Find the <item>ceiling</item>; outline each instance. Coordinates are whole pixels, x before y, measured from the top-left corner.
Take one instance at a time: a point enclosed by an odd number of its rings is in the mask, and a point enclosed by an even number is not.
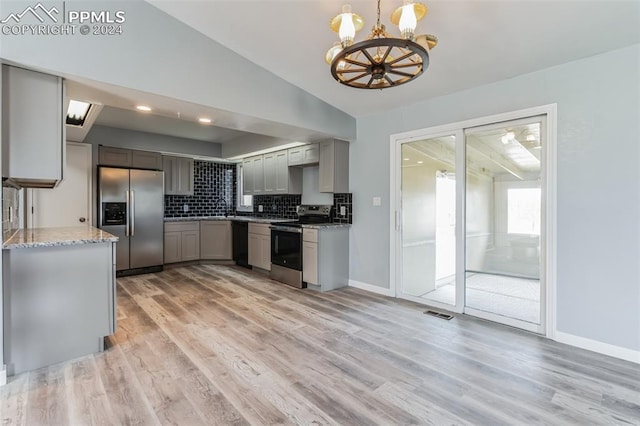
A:
[[[363,116],[541,69],[640,42],[640,1],[548,1],[515,0],[501,1],[447,0],[425,1],[430,12],[418,25],[417,33],[430,33],[439,37],[439,44],[431,53],[431,63],[426,73],[415,81],[392,90],[361,90],[342,86],[333,81],[323,55],[338,37],[328,27],[329,20],[339,12],[343,2],[335,0],[217,0],[213,1],[173,0],[147,0],[152,4],[269,71],[353,116]],[[104,106],[97,116],[95,124],[224,144],[240,140],[245,136],[258,134],[270,136],[268,127],[263,127],[252,118],[148,93],[72,77],[68,79],[67,90],[70,98],[96,103]],[[353,10],[365,18],[365,28],[356,38],[361,41],[375,21],[375,0],[351,0]],[[402,1],[381,0],[381,19],[391,33],[398,34],[388,19],[391,13]],[[325,136],[303,129],[286,129],[292,141],[317,140]],[[141,113],[134,108],[139,104],[153,105],[152,113]],[[210,125],[199,124],[198,117],[215,117]]]
[[[342,86],[333,81],[323,55],[338,37],[329,29],[328,21],[340,11],[343,1],[333,0],[223,0],[209,1],[147,0],[152,4],[202,33],[273,73],[347,113],[356,117],[380,112],[434,97],[501,80],[623,47],[640,42],[640,2],[636,0],[626,1],[578,1],[510,0],[506,1],[450,0],[425,1],[429,11],[425,19],[418,23],[417,34],[428,33],[438,36],[439,44],[430,54],[430,66],[423,76],[410,83],[391,90],[362,90]],[[355,37],[361,41],[375,22],[376,1],[351,0],[353,10],[365,19],[365,28]],[[401,4],[400,0],[382,0],[381,19],[390,33],[399,34],[389,20],[391,12]]]

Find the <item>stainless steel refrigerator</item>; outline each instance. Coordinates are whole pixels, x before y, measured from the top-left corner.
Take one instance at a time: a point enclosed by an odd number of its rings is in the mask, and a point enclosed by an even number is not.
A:
[[[160,171],[129,169],[106,167],[99,167],[98,171],[99,181],[99,198],[98,219],[99,227],[107,232],[119,237],[116,247],[116,271],[162,269],[163,260],[164,192],[164,173]]]

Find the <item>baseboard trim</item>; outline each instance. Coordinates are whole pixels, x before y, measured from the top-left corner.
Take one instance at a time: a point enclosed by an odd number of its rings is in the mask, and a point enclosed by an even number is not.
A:
[[[616,358],[640,364],[640,351],[636,351],[629,349],[593,340],[558,331],[555,331],[555,341],[588,350]]]
[[[347,284],[352,287],[382,295],[391,297],[395,297],[391,289],[385,288],[362,282],[350,279]]]
[[[0,371],[0,386],[6,385],[7,383],[7,375],[6,366],[1,366],[3,367]]]

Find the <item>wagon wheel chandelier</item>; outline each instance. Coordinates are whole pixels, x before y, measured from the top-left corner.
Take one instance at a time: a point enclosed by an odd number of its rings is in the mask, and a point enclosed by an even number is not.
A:
[[[355,33],[365,25],[362,17],[352,12],[350,4],[343,6],[342,12],[330,21],[330,28],[339,35],[340,41],[327,51],[325,59],[331,67],[331,74],[339,83],[352,87],[363,89],[382,89],[398,86],[413,80],[422,74],[429,64],[429,51],[435,47],[438,41],[436,37],[428,34],[415,36],[414,32],[418,21],[427,14],[426,5],[408,0],[404,0],[403,6],[395,10],[391,16],[391,22],[398,26],[401,34],[400,38],[390,36],[385,30],[385,26],[380,23],[380,0],[377,0],[377,22],[366,40],[354,43]]]

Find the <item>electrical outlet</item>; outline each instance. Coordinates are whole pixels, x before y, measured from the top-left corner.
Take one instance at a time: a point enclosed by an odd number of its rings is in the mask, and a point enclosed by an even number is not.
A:
[[[373,197],[373,198],[372,202],[373,206],[381,206],[381,197]]]
[[[183,212],[186,213],[189,211],[189,206],[188,204],[184,204],[183,207]]]
[[[346,214],[346,206],[340,206],[340,214],[341,216],[345,216]]]
[[[263,205],[258,205],[258,212],[263,212]]]

